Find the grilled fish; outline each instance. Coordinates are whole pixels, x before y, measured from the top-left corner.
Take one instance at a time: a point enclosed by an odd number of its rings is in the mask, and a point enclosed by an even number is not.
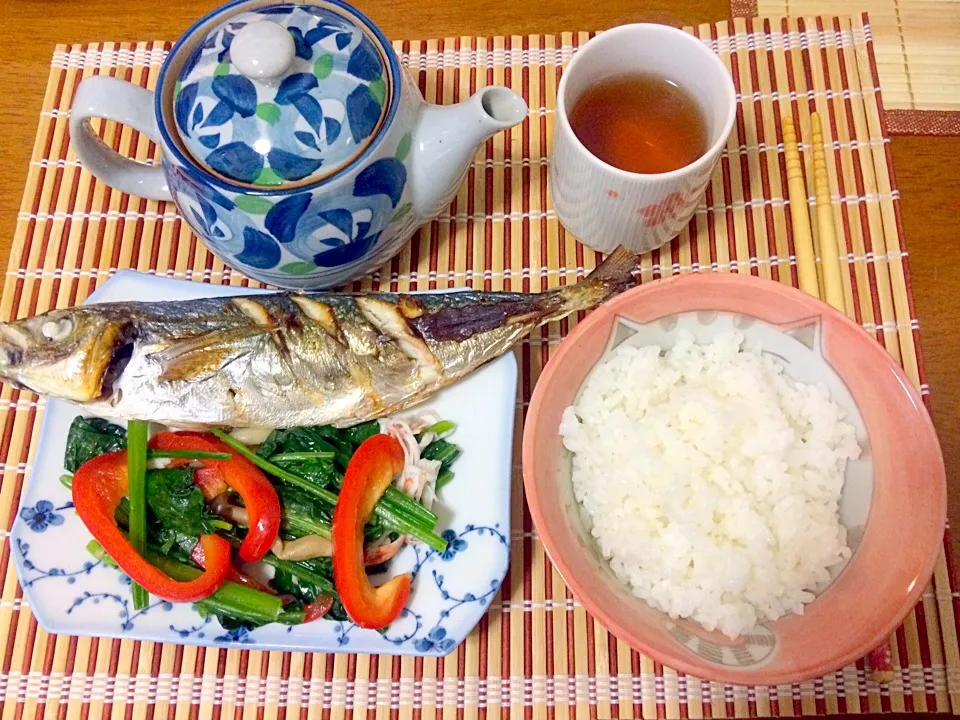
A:
[[[0,325],[0,379],[16,387],[79,403],[94,414],[120,419],[142,419],[177,426],[276,427],[330,424],[342,427],[385,416],[422,401],[505,351],[539,325],[597,305],[630,285],[636,257],[621,247],[583,281],[540,294],[464,292],[428,294],[270,294],[149,303],[125,302],[80,306]]]

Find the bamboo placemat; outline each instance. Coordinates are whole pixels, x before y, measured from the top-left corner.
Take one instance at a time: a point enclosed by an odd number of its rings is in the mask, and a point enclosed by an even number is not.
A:
[[[869,14],[877,68],[882,85],[888,131],[893,134],[960,135],[960,4],[955,0],[731,0],[733,14],[743,16],[817,16],[825,13],[858,16],[866,10]]]
[[[399,718],[459,720],[508,715],[513,718],[739,717],[877,711],[957,711],[960,707],[960,666],[953,586],[944,555],[939,560],[933,585],[891,640],[894,682],[878,686],[862,661],[814,682],[779,687],[733,687],[686,677],[630,650],[589,617],[550,565],[527,513],[517,466],[514,479],[512,566],[503,589],[475,633],[443,660],[208,649],[93,638],[53,637],[38,628],[13,574],[7,530],[0,545],[0,716],[10,718]],[[843,280],[846,311],[903,363],[909,377],[927,394],[909,288],[909,274],[869,28],[864,19],[815,18],[804,21],[738,21],[690,29],[716,50],[731,69],[741,100],[738,123],[700,209],[680,237],[669,246],[642,258],[640,282],[691,270],[749,273],[796,285],[780,119],[788,112],[809,141],[809,114],[815,107],[827,123],[830,183],[846,268]],[[396,44],[429,100],[452,103],[489,83],[504,83],[524,95],[531,107],[528,121],[485,144],[451,207],[417,235],[399,256],[354,287],[400,290],[461,286],[532,291],[577,281],[599,261],[559,227],[546,190],[547,162],[560,69],[590,34],[473,38]],[[119,267],[214,283],[249,284],[203,249],[171,204],[151,202],[112,191],[79,167],[65,132],[71,99],[79,80],[91,74],[109,74],[151,87],[168,44],[59,46],[54,56],[0,308],[0,319],[19,317],[80,302]],[[0,398],[0,513],[9,529],[29,473],[45,401],[4,386]],[[516,349],[521,368],[516,431],[541,368],[575,319],[541,329]],[[154,156],[154,145],[129,129],[106,124],[99,130],[112,145],[143,160]]]

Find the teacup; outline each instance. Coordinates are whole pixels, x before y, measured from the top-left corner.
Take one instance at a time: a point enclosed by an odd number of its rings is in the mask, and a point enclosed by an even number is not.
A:
[[[729,72],[717,56],[703,42],[678,29],[656,24],[623,25],[598,35],[580,49],[562,75],[557,97],[557,115],[549,175],[553,201],[559,221],[581,242],[599,251],[609,252],[622,244],[639,254],[659,247],[679,234],[695,212],[735,121],[737,105],[735,91]],[[667,77],[695,97],[707,127],[707,151],[690,164],[669,172],[654,174],[631,173],[613,166],[591,154],[572,130],[568,116],[583,93],[594,84],[609,77],[631,73],[647,73]]]
[[[505,87],[488,87],[455,106],[427,105],[385,36],[367,17],[340,0],[307,0],[293,4],[266,0],[237,0],[204,16],[173,46],[160,72],[155,93],[107,76],[86,78],[77,89],[70,120],[70,132],[79,160],[97,177],[119,190],[152,199],[173,201],[190,227],[224,262],[261,281],[288,288],[322,288],[344,283],[382,264],[396,253],[417,227],[436,216],[453,198],[479,145],[493,133],[521,122],[528,115],[525,101]],[[149,166],[119,155],[97,138],[88,121],[92,116],[116,120],[142,132],[161,147],[161,166]]]

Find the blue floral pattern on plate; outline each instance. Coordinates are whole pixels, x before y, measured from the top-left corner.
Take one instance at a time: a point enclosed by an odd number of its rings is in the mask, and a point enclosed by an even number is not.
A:
[[[61,634],[87,635],[253,649],[365,652],[416,655],[445,655],[463,641],[490,606],[508,567],[510,550],[509,533],[513,423],[516,386],[516,362],[513,354],[507,354],[429,400],[428,409],[458,422],[457,441],[463,449],[456,480],[442,490],[439,501],[447,549],[441,552],[419,545],[406,546],[389,565],[390,573],[409,572],[415,576],[413,592],[404,613],[382,634],[344,623],[323,620],[296,627],[276,625],[249,630],[222,628],[215,619],[201,617],[190,605],[172,604],[153,597],[145,611],[133,611],[129,577],[90,556],[85,548],[91,537],[70,503],[70,492],[59,483],[67,429],[78,411],[75,406],[52,399],[45,411],[33,469],[11,531],[12,557],[28,605],[45,631]],[[252,293],[250,288],[219,287],[120,270],[91,296],[90,301],[181,299]],[[219,201],[205,198],[216,209]]]
[[[22,507],[18,516],[35,532],[42,532],[51,526],[61,525],[64,521],[63,517],[59,512],[73,507],[73,503],[69,501],[58,507],[48,500],[40,500],[32,507]]]
[[[499,525],[477,527],[469,523],[460,533],[448,527],[442,534],[448,545],[444,552],[414,544],[412,548],[416,560],[410,572],[416,589],[422,588],[424,582],[420,577],[425,568],[430,567],[429,577],[435,589],[439,591],[441,602],[439,609],[434,615],[432,624],[428,624],[424,615],[406,608],[401,616],[383,635],[384,639],[400,647],[411,642],[418,653],[446,655],[460,642],[449,636],[445,625],[464,606],[486,608],[500,586],[500,581],[458,573],[455,580],[448,579],[443,571],[442,563],[446,563],[469,550],[473,551],[471,559],[461,559],[463,564],[475,563],[481,558],[490,559],[502,557],[504,572],[509,559],[509,539],[499,530]],[[337,641],[340,646],[350,645],[350,633],[358,626],[348,622],[337,622]],[[450,587],[454,582],[459,587],[456,591]]]
[[[389,82],[382,55],[364,31],[330,7],[278,4],[234,15],[207,36],[182,67],[175,93],[174,116],[178,130],[188,150],[200,163],[231,180],[259,186],[279,186],[330,174],[349,163],[373,136],[385,112]],[[240,74],[230,57],[233,39],[247,24],[266,21],[278,24],[291,34],[296,54],[283,79],[263,83]]]

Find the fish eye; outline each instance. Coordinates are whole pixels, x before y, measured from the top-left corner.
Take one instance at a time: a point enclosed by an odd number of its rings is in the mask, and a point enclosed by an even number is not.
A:
[[[42,335],[49,341],[62,341],[73,331],[73,321],[69,318],[65,317],[58,320],[49,320],[43,323],[40,329]]]

